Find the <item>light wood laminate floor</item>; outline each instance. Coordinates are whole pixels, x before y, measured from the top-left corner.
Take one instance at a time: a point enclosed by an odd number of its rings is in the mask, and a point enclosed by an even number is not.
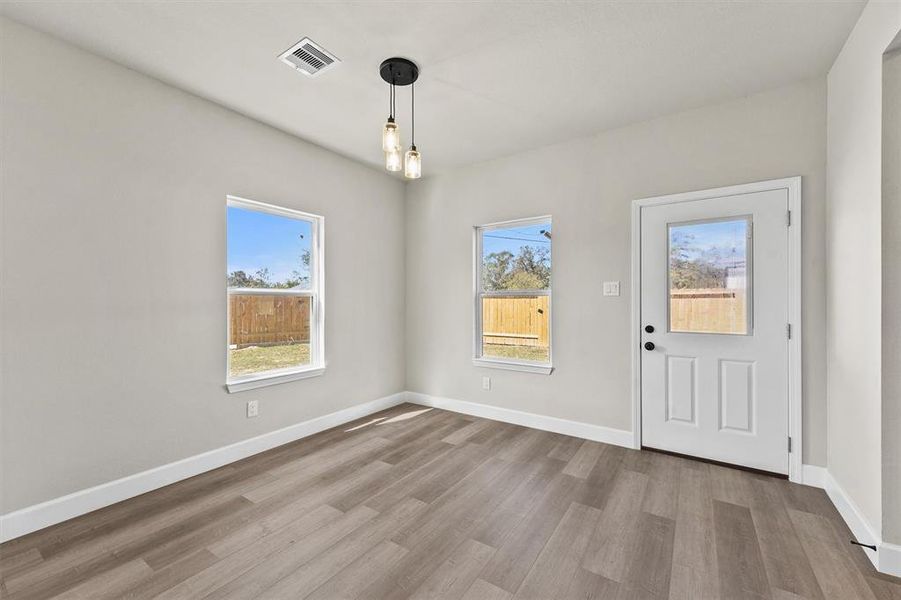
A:
[[[637,451],[413,405],[403,405],[0,545],[1,596],[10,600],[41,598],[364,598],[464,598],[468,600],[624,598],[901,599],[901,580],[874,572],[823,491],[783,480],[656,453]]]

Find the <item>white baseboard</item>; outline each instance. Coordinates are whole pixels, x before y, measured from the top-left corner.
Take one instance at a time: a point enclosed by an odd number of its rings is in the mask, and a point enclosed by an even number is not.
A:
[[[879,531],[871,525],[853,500],[828,471],[824,469],[825,474],[823,488],[858,542],[876,546],[876,551],[866,548],[861,549],[879,572],[901,577],[901,547],[883,541]]]
[[[406,401],[422,405],[630,448],[634,442],[632,432],[477,403],[410,392],[402,392],[361,404],[197,455],[9,513],[0,516],[0,543],[211,470],[399,404]],[[877,545],[877,551],[863,550],[878,571],[901,577],[901,546],[884,542],[851,499],[825,468],[813,465],[804,465],[802,470],[803,484],[824,489],[858,542]]]
[[[633,447],[633,432],[574,421],[472,402],[424,394],[416,392],[406,392],[406,401],[422,405],[514,424],[541,430],[548,431],[629,448]]]
[[[879,564],[878,569],[880,572],[898,577],[901,577],[901,545],[892,544],[883,541],[879,544],[878,557]]]
[[[878,548],[875,552],[866,548],[862,550],[877,570],[883,573],[901,577],[901,546],[883,541],[875,528],[868,521],[850,497],[832,476],[826,468],[813,465],[803,465],[803,484],[824,489],[834,505],[858,542],[874,545]]]
[[[825,489],[826,485],[826,478],[828,473],[825,467],[817,466],[816,465],[802,464],[802,479],[799,483],[805,485],[822,489]]]
[[[0,543],[38,530],[231,463],[287,443],[297,440],[404,402],[406,393],[401,392],[322,416],[203,453],[76,492],[0,516]]]
[[[823,488],[858,542],[877,546],[877,552],[866,548],[862,549],[868,559],[872,562],[875,568],[879,571],[879,547],[882,543],[881,537],[868,521],[852,499],[827,470]]]

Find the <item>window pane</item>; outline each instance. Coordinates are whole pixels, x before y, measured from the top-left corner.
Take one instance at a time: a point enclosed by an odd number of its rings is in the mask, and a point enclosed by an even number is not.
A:
[[[670,298],[669,331],[676,332],[731,334],[748,334],[748,295],[750,291],[747,273],[750,243],[749,217],[737,219],[677,224],[669,224],[669,288]]]
[[[228,251],[227,264],[228,288],[250,288],[311,289],[311,261],[312,223],[308,221],[230,206],[227,209],[227,245]]]
[[[525,296],[500,296],[482,297],[482,357],[544,362],[549,362],[549,296]]]
[[[237,294],[229,294],[230,337],[229,342],[229,377],[239,377],[279,369],[303,366],[311,363],[310,342],[310,331],[312,299],[308,297],[269,295]]]
[[[550,288],[551,270],[551,222],[540,223],[482,230],[481,282],[483,291],[524,290],[546,290]]]

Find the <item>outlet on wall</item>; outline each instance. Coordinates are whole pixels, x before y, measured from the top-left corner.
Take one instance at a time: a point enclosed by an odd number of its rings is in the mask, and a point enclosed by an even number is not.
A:
[[[246,410],[247,418],[257,417],[259,413],[259,406],[257,400],[252,400],[247,402]]]
[[[482,389],[485,390],[490,390],[491,388],[491,381],[489,376],[483,376],[482,379]]]

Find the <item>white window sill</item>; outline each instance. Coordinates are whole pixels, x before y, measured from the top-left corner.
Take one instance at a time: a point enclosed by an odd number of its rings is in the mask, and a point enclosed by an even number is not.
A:
[[[479,367],[501,369],[548,375],[553,372],[553,365],[523,363],[494,360],[482,358],[473,358],[473,365]]]
[[[243,378],[234,380],[227,382],[226,386],[229,393],[233,393],[263,387],[280,384],[292,381],[320,376],[325,373],[325,366],[306,368],[302,370],[294,370],[286,372],[277,372]]]

